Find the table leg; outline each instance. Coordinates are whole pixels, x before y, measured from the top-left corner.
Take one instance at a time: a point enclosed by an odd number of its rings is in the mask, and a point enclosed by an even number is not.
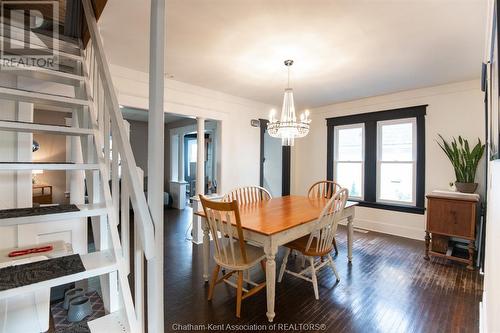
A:
[[[430,260],[429,253],[430,241],[431,239],[430,234],[427,230],[426,232],[425,241],[425,254],[424,259],[426,260]]]
[[[209,228],[208,230],[207,224],[205,218],[200,218],[202,219],[201,224],[202,224],[203,236],[203,277],[205,282],[208,282],[209,278],[209,271],[208,273],[209,267],[210,245]]]
[[[276,272],[276,266],[275,259],[277,252],[277,246],[273,246],[272,244],[268,244],[264,249],[266,256],[266,282],[267,304],[267,315],[269,322],[273,322],[275,315],[274,309],[275,303],[275,294]]]
[[[351,214],[347,219],[347,225],[348,231],[347,235],[348,241],[348,255],[347,253],[348,258],[348,262],[350,263],[352,262],[352,258],[353,238],[353,218],[354,218]]]
[[[468,249],[469,255],[469,264],[467,265],[467,269],[472,270],[476,269],[475,268],[474,265],[474,261],[475,245],[473,240],[469,241]]]

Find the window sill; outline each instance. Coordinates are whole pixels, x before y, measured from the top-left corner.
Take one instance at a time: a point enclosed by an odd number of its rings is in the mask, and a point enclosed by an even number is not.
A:
[[[370,202],[359,200],[354,199],[350,199],[348,200],[358,202],[360,207],[365,207],[379,209],[395,211],[422,215],[426,212],[424,207],[420,207],[403,205],[391,204],[375,202]]]

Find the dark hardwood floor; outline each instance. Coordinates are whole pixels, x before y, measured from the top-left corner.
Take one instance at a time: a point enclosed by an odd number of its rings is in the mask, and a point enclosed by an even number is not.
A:
[[[295,324],[294,328],[299,328],[299,324],[322,324],[325,332],[477,332],[479,325],[479,304],[482,292],[482,278],[477,271],[467,271],[464,266],[433,257],[430,262],[423,260],[424,242],[371,232],[365,233],[355,232],[353,264],[348,265],[346,255],[346,236],[344,227],[339,227],[337,242],[340,253],[334,258],[342,281],[336,283],[332,271],[325,268],[318,275],[320,299],[315,301],[312,284],[289,275],[276,285],[276,324]],[[193,244],[185,239],[191,218],[191,210],[165,210],[165,332],[181,331],[173,329],[175,324],[188,325],[228,324],[243,325],[268,325],[266,314],[266,298],[265,289],[258,294],[243,301],[241,319],[235,318],[235,289],[222,283],[216,287],[213,301],[207,302],[208,284],[203,284],[202,271],[202,246]],[[259,282],[263,279],[260,268],[256,268],[252,276]],[[282,259],[280,255],[276,260],[279,269]],[[299,263],[292,259],[289,267]],[[257,328],[257,326],[243,326],[241,328]],[[270,331],[271,325],[265,326]]]

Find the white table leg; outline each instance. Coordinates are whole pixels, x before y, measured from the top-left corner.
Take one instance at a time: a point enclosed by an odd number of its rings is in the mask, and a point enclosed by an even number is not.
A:
[[[267,315],[269,322],[273,322],[275,315],[274,309],[275,303],[275,294],[276,272],[276,264],[275,259],[277,252],[277,246],[274,246],[271,241],[265,246],[264,250],[266,255],[266,282],[267,304]]]
[[[353,239],[353,221],[354,217],[353,215],[349,215],[347,219],[347,223],[348,231],[347,235],[348,241],[348,255],[347,253],[349,263],[353,262],[352,261],[352,257]]]
[[[200,218],[202,219],[201,224],[203,231],[203,277],[205,282],[209,282],[209,271],[208,273],[209,267],[210,245],[209,228],[208,230],[207,224],[205,218]]]

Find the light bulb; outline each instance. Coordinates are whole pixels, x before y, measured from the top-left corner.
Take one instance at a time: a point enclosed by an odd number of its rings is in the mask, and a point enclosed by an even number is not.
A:
[[[308,118],[310,113],[309,110],[305,110],[305,112],[306,120]]]

